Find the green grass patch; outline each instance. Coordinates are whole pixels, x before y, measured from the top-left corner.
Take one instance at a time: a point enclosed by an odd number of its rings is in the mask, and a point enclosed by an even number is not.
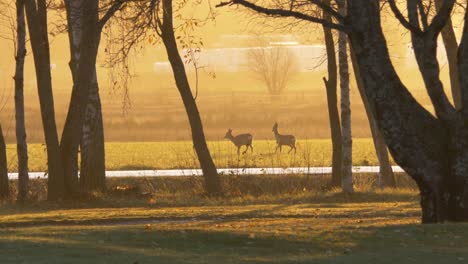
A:
[[[331,141],[326,139],[314,139],[312,140],[299,140],[296,154],[287,154],[288,148],[284,146],[283,153],[275,153],[276,142],[264,140],[254,141],[254,153],[248,152],[247,154],[238,156],[237,151],[233,144],[228,141],[213,141],[208,143],[213,158],[218,168],[247,167],[302,167],[327,166],[331,165],[332,150]],[[106,170],[166,169],[199,168],[199,162],[190,141],[176,141],[174,142],[143,142],[139,143],[129,142],[114,142],[106,144]],[[372,139],[353,139],[353,164],[357,166],[362,165],[377,165],[378,161],[375,155]],[[30,171],[46,171],[46,150],[44,145],[38,144],[29,144],[29,161]],[[9,171],[17,171],[17,164],[16,149],[14,145],[8,145]]]

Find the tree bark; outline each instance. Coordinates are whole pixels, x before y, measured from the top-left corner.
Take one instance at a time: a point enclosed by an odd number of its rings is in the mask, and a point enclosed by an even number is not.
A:
[[[97,81],[96,79],[95,68],[97,53],[100,41],[100,33],[98,9],[98,1],[66,1],[67,18],[69,26],[69,35],[71,59],[70,63],[70,67],[74,81],[67,119],[66,120],[61,142],[61,152],[64,162],[64,169],[67,176],[67,188],[70,194],[77,192],[78,184],[78,151],[82,139],[88,102]],[[89,162],[87,158],[85,162]]]
[[[440,188],[444,188],[444,175],[448,175],[447,158],[447,132],[441,122],[433,116],[418,103],[401,82],[391,62],[380,22],[380,6],[378,0],[364,2],[356,1],[349,1],[350,41],[354,49],[368,99],[373,110],[375,119],[396,162],[415,180],[419,187],[421,196],[422,218],[423,223],[443,221],[447,219],[442,205],[444,197]]]
[[[342,153],[343,157],[342,174],[342,188],[344,192],[351,193],[354,191],[352,173],[352,144],[351,121],[350,94],[349,96],[349,77],[347,47],[347,37],[345,32],[340,31],[338,36],[339,56],[339,69],[340,81],[341,103],[341,118],[342,140]],[[344,0],[337,0],[340,15],[346,16],[346,4]]]
[[[81,189],[84,191],[105,191],[106,187],[105,182],[105,158],[104,133],[101,103],[99,93],[99,88],[97,78],[96,69],[94,69],[93,79],[85,115],[81,145],[81,158],[80,181]]]
[[[188,117],[192,133],[193,144],[198,157],[205,181],[205,189],[208,195],[217,196],[222,195],[222,190],[220,180],[214,163],[211,157],[209,150],[207,146],[200,115],[187,78],[184,65],[179,53],[174,32],[173,21],[172,0],[162,0],[163,10],[163,23],[161,27],[162,37],[173,72],[177,87],[182,98]]]
[[[342,140],[340,120],[338,109],[337,88],[337,65],[335,49],[335,44],[332,32],[330,28],[323,26],[324,36],[326,48],[327,58],[328,80],[323,79],[325,84],[329,117],[331,137],[332,141],[332,176],[330,184],[331,187],[337,187],[341,186],[342,172]],[[331,21],[331,17],[327,12],[323,12],[323,18],[328,21]],[[328,0],[323,3],[329,6],[330,0]]]
[[[448,62],[451,88],[454,105],[457,110],[460,110],[462,107],[461,93],[461,89],[459,79],[459,75],[457,57],[458,45],[451,18],[449,18],[441,33],[445,49]],[[436,10],[439,12],[442,5],[442,0],[435,0]]]
[[[350,50],[351,59],[358,89],[363,102],[364,107],[367,115],[377,157],[379,162],[379,179],[378,183],[380,187],[385,187],[396,188],[396,183],[394,174],[390,162],[386,144],[374,118],[372,109],[371,108],[363,86],[364,86],[363,82],[354,52],[351,48]]]
[[[0,200],[7,199],[9,198],[9,188],[8,169],[7,165],[6,146],[2,128],[0,124]]]
[[[17,200],[21,202],[26,200],[28,195],[29,189],[28,160],[28,150],[26,136],[24,102],[24,67],[26,52],[26,27],[25,23],[24,0],[16,0],[17,28],[16,36],[17,48],[16,53],[15,84],[15,112],[17,151],[18,165],[18,189]]]
[[[45,0],[37,0],[37,5],[35,0],[26,0],[25,7],[26,12],[31,44],[34,60],[39,98],[40,102],[41,114],[44,131],[47,150],[48,170],[48,200],[58,200],[63,198],[65,193],[65,186],[64,175],[60,151],[56,124],[55,119],[54,101],[53,97],[50,66],[50,56],[47,23],[47,6]]]
[[[80,48],[83,35],[83,1],[81,0],[69,1],[71,0],[64,0],[67,18],[68,31],[70,51],[70,58],[69,66],[71,71],[73,82],[72,92],[64,128],[62,134],[60,146],[64,167],[64,171],[66,179],[67,193],[70,195],[77,192],[78,182],[78,160],[79,138],[76,134],[79,126],[80,105],[82,100],[80,96],[78,75],[80,59],[82,54]]]

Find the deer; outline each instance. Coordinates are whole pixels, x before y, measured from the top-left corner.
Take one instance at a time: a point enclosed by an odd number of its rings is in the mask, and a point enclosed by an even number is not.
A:
[[[288,153],[290,153],[294,148],[294,153],[296,153],[296,140],[295,136],[291,135],[281,135],[278,131],[278,123],[275,123],[272,129],[273,134],[274,133],[277,145],[275,153],[279,150],[282,151],[282,147],[283,145],[291,147]]]
[[[253,149],[252,144],[253,136],[250,134],[240,134],[236,136],[233,136],[232,131],[232,129],[228,129],[228,130],[224,138],[230,140],[237,148],[237,154],[240,155],[240,151],[241,147],[245,145],[246,147],[245,151],[241,154],[245,154],[248,150],[250,146],[250,148],[252,153],[253,153]]]

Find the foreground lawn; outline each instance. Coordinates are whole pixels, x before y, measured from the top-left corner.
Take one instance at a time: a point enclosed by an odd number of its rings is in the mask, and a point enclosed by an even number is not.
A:
[[[249,152],[245,155],[237,156],[237,150],[231,142],[225,141],[219,141],[209,142],[210,151],[216,164],[219,168],[236,167],[297,167],[320,166],[330,166],[332,154],[331,141],[326,139],[314,139],[312,140],[299,140],[296,154],[287,154],[289,147],[283,147],[283,153],[274,153],[276,145],[275,141],[259,140],[254,142],[254,153]],[[184,141],[176,142],[143,142],[139,143],[127,142],[115,142],[106,144],[106,169],[111,170],[153,169],[198,168],[198,161],[191,142]],[[353,139],[353,159],[354,165],[377,165],[378,163],[371,139]],[[30,144],[28,148],[29,154],[29,165],[31,171],[46,171],[46,165],[45,146],[40,144]],[[17,171],[16,159],[16,149],[14,145],[8,145],[8,162],[10,171]]]
[[[0,211],[0,239],[1,263],[438,263],[466,263],[468,259],[468,224],[419,225],[420,214],[416,195],[412,193],[381,192],[373,194],[360,193],[350,196],[331,194],[320,197],[306,197],[301,200],[292,202],[274,202],[260,204],[255,201],[244,203],[234,200],[207,200],[184,205],[163,206],[156,203],[135,205],[131,207],[109,207],[64,209],[55,205],[43,204],[21,208],[14,206],[4,206]]]

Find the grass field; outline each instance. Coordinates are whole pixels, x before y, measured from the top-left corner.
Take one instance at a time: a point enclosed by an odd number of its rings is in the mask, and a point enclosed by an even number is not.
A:
[[[292,167],[331,166],[331,141],[324,139],[314,139],[312,140],[299,140],[296,154],[287,154],[290,148],[284,147],[282,153],[274,153],[276,145],[274,141],[258,140],[253,142],[254,151],[238,157],[236,147],[230,141],[221,141],[209,142],[211,153],[218,167],[222,168],[233,167]],[[106,160],[107,170],[150,169],[195,168],[199,167],[196,155],[189,141],[177,142],[114,142],[106,144]],[[371,139],[354,139],[353,160],[354,165],[378,165]],[[30,171],[46,171],[46,157],[45,146],[40,144],[29,144]],[[16,146],[8,145],[9,171],[17,171],[16,160]]]
[[[350,195],[333,192],[309,194],[298,199],[292,199],[288,202],[274,198],[266,203],[262,200],[234,200],[227,198],[215,200],[203,198],[187,201],[174,201],[169,205],[133,201],[133,206],[113,204],[96,204],[90,203],[59,205],[43,203],[22,207],[4,205],[0,212],[0,243],[2,263],[232,263],[465,263],[468,259],[468,224],[419,225],[420,212],[415,191],[409,190],[390,191],[384,190],[360,192]]]

